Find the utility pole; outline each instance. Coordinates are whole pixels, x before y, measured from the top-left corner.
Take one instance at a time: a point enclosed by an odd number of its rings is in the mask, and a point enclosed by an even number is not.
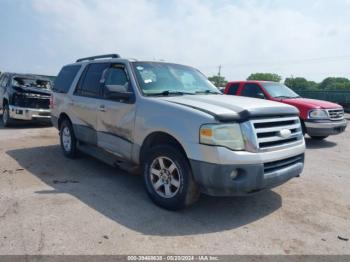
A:
[[[219,65],[219,66],[218,70],[219,68],[218,73],[218,83],[217,84],[219,88],[221,85],[221,65]]]

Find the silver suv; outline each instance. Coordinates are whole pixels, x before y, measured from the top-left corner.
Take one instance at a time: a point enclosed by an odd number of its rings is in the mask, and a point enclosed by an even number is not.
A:
[[[210,83],[204,75],[194,68],[177,64],[158,62],[136,61],[128,59],[122,59],[118,54],[81,58],[75,63],[63,67],[55,81],[52,102],[52,122],[59,130],[61,146],[64,154],[68,157],[74,157],[78,150],[91,154],[107,163],[127,169],[142,168],[145,187],[151,199],[157,204],[168,209],[179,209],[191,204],[203,193],[215,196],[245,195],[279,185],[294,177],[299,176],[303,168],[305,146],[297,109],[280,103],[249,98],[223,95]]]

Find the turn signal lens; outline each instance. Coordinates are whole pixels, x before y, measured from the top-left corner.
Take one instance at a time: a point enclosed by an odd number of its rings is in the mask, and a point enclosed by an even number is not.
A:
[[[207,128],[203,128],[199,131],[201,132],[201,136],[207,137],[211,137],[213,136],[213,132],[212,129]]]

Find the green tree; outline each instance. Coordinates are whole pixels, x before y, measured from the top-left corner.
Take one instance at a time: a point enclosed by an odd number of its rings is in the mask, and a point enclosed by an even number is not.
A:
[[[313,81],[309,81],[306,79],[302,77],[289,77],[291,78],[286,78],[284,82],[285,85],[294,90],[314,90],[318,88],[318,84],[317,83]]]
[[[350,80],[346,78],[340,77],[329,77],[325,79],[320,83],[319,88],[323,90],[350,90]]]
[[[211,77],[208,77],[208,80],[212,82],[216,87],[225,87],[228,81],[222,76],[215,75]]]
[[[253,73],[246,79],[249,80],[254,80],[267,81],[280,82],[282,78],[280,75],[272,73]]]

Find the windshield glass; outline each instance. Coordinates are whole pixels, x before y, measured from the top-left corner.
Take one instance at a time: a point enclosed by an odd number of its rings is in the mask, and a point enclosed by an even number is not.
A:
[[[292,90],[286,86],[282,84],[278,83],[262,83],[263,86],[270,96],[274,97],[275,98],[294,98],[301,97],[297,94]]]
[[[161,94],[165,95],[174,94],[213,94],[220,94],[219,90],[201,73],[197,70],[193,68],[181,65],[175,64],[155,62],[133,62],[133,65],[140,88],[145,95],[157,95]]]
[[[46,89],[51,89],[51,81],[50,81],[46,79],[40,79],[24,77],[18,77],[18,76],[13,78],[13,84],[14,86],[23,87],[32,87]]]

